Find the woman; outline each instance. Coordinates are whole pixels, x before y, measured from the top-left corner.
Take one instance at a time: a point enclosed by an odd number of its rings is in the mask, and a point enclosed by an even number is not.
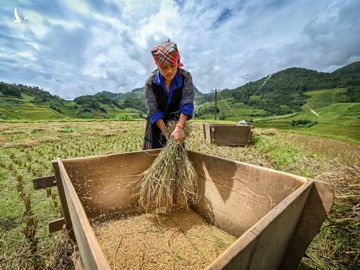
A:
[[[145,87],[146,98],[149,111],[145,134],[144,149],[151,149],[160,148],[164,146],[169,138],[173,138],[180,143],[184,142],[185,138],[184,128],[185,122],[192,117],[194,109],[194,86],[192,82],[191,74],[187,71],[181,68],[183,65],[180,61],[180,55],[176,44],[168,40],[153,48],[151,52],[158,69],[146,80]],[[170,135],[166,124],[170,121],[176,121],[176,127]]]

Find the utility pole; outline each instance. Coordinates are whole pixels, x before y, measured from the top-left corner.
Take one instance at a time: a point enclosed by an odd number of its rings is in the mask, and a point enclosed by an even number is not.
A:
[[[218,109],[217,104],[217,90],[215,87],[215,120],[217,120],[217,113]]]

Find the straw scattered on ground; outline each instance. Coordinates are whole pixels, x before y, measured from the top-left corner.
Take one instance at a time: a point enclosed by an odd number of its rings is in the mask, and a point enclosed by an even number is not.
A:
[[[116,219],[94,225],[98,240],[103,251],[112,268],[114,269],[203,269],[212,261],[218,257],[221,253],[235,241],[235,237],[208,223],[201,217],[192,210],[187,210],[182,209],[165,215],[159,214],[151,214],[131,215],[127,216],[121,215]]]

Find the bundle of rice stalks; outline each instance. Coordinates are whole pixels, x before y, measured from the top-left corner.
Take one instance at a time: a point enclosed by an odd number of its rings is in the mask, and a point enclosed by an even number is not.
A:
[[[182,208],[188,208],[190,204],[195,204],[198,202],[197,185],[197,176],[193,166],[189,160],[184,144],[179,143],[173,139],[170,139],[149,168],[141,174],[139,179],[136,184],[138,191],[136,195],[139,199],[139,206],[146,212],[154,211],[157,212],[169,212],[175,209]]]

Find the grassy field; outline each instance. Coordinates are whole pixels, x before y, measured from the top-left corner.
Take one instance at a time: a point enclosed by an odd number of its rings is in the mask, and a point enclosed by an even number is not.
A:
[[[74,246],[63,232],[48,234],[47,222],[62,216],[56,189],[34,191],[32,187],[32,179],[41,176],[52,175],[51,159],[77,157],[116,152],[125,152],[141,150],[145,121],[64,121],[42,122],[0,122],[0,269],[73,269],[71,258]],[[201,122],[193,122],[193,135],[187,141],[186,145],[189,149],[284,171],[325,181],[334,188],[336,196],[335,206],[318,235],[309,248],[301,266],[302,269],[356,269],[360,247],[359,241],[360,199],[360,182],[358,178],[360,171],[360,145],[317,136],[271,129],[255,129],[252,144],[247,147],[221,147],[207,144],[203,139]]]
[[[223,113],[227,120],[233,121],[237,121],[239,118],[244,119],[249,119],[257,117],[264,117],[269,115],[269,113],[261,109],[257,109],[240,102],[237,102],[232,99],[219,99],[218,104],[219,111],[218,118]],[[202,113],[203,111],[214,111],[215,105],[214,107],[214,102],[206,102],[201,104],[201,108],[198,112],[202,114],[202,118],[207,119],[214,119],[214,113],[206,113]]]
[[[340,89],[327,89],[315,91],[310,91],[306,93],[309,97],[301,112],[293,114],[275,117],[271,117],[255,118],[255,125],[259,127],[269,127],[292,130],[306,134],[311,134],[325,136],[354,143],[360,143],[360,103],[347,103],[345,93],[346,89],[338,88]],[[305,119],[317,123],[312,126],[291,126],[292,121],[305,120]]]
[[[46,106],[37,106],[32,103],[28,100],[25,99],[24,101],[15,98],[7,97],[2,97],[0,100],[0,118],[21,119],[59,119],[63,118],[63,115],[55,111],[50,109]]]
[[[131,108],[126,108],[120,109],[108,104],[101,104],[104,111],[100,110],[95,110],[79,104],[73,101],[65,101],[60,105],[53,107],[45,102],[38,104],[32,103],[35,97],[24,94],[22,94],[22,99],[8,96],[0,96],[0,121],[9,121],[24,120],[28,121],[51,120],[75,120],[80,118],[87,119],[108,119],[125,120],[140,119],[138,110]]]

